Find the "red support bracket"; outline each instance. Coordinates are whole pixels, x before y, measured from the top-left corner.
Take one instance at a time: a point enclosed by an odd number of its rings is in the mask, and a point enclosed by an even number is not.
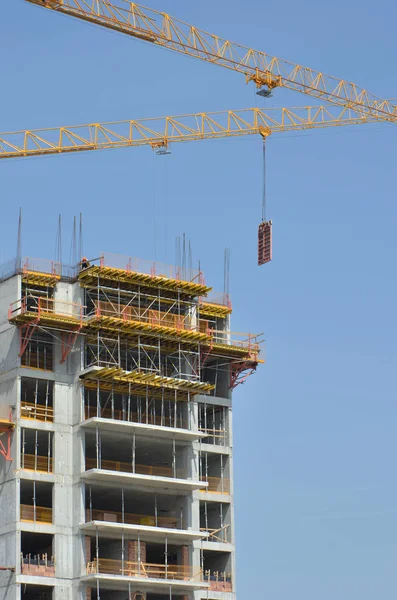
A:
[[[11,411],[9,417],[9,421],[4,421],[0,422],[0,435],[3,435],[3,433],[6,433],[7,437],[6,447],[0,438],[0,453],[5,459],[5,460],[10,462],[12,461],[11,452],[11,435],[14,428],[14,425],[12,421]]]
[[[203,368],[213,348],[213,343],[214,335],[213,337],[213,332],[210,328],[207,330],[207,334],[210,335],[211,339],[210,345],[208,350],[200,353],[200,368]]]
[[[258,362],[254,360],[247,360],[245,361],[235,361],[231,363],[230,368],[230,382],[229,389],[235,389],[239,384],[243,384],[247,379],[251,375],[255,372],[258,364]]]
[[[20,327],[20,348],[19,357],[22,357],[29,343],[34,332],[35,328],[39,320],[39,316],[38,318]]]
[[[64,363],[67,357],[74,346],[77,338],[80,332],[82,325],[80,324],[79,328],[73,331],[61,334],[61,359],[60,364]]]

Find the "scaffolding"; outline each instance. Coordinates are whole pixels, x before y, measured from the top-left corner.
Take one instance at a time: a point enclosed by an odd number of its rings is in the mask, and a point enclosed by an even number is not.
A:
[[[97,263],[75,271],[74,281],[82,288],[83,302],[70,302],[57,298],[55,291],[57,282],[63,278],[63,267],[57,263],[25,259],[22,274],[24,296],[9,307],[9,321],[20,328],[20,356],[25,366],[48,369],[53,369],[53,355],[49,344],[60,345],[60,362],[65,362],[79,338],[83,340],[82,385],[87,389],[100,388],[107,391],[163,400],[188,399],[190,394],[217,394],[218,378],[228,377],[228,388],[233,389],[255,371],[260,361],[261,336],[231,332],[228,327],[231,304],[228,294],[212,294],[200,271],[189,270],[116,255],[102,254]]]

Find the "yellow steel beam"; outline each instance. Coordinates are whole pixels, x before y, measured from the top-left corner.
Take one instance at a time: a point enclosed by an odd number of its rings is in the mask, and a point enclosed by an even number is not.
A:
[[[157,45],[242,73],[248,81],[254,81],[259,87],[266,84],[270,89],[283,86],[332,103],[348,107],[353,107],[365,114],[389,121],[397,121],[397,107],[385,100],[379,98],[351,82],[330,76],[318,71],[270,55],[230,41],[192,26],[169,15],[125,0],[114,0],[110,2],[106,0],[26,0],[31,3],[97,24]]]
[[[0,159],[125,147],[148,145],[155,149],[165,148],[171,143],[176,142],[222,138],[249,135],[261,135],[265,137],[275,132],[283,132],[358,124],[379,121],[379,118],[362,114],[352,109],[332,106],[307,106],[294,108],[274,108],[263,110],[257,108],[211,113],[203,113],[125,121],[80,125],[47,129],[0,133]]]

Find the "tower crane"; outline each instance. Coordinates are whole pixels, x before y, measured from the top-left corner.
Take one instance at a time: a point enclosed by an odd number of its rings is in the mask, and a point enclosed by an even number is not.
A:
[[[176,142],[212,139],[250,135],[261,135],[264,141],[272,132],[284,132],[367,123],[381,120],[350,109],[333,106],[309,106],[307,107],[271,109],[263,110],[255,108],[214,113],[201,113],[150,119],[133,120],[62,127],[47,129],[0,133],[0,159],[66,153],[115,148],[149,145],[159,153],[165,153],[170,144]],[[272,221],[266,221],[264,213],[258,231],[258,264],[263,265],[272,259]]]
[[[384,121],[397,122],[397,107],[388,101],[377,97],[353,83],[346,80],[333,77],[320,72],[230,41],[195,27],[164,13],[124,0],[45,0],[27,0],[28,2],[127,34],[138,39],[242,73],[247,82],[252,81],[262,90],[263,95],[268,95],[272,89],[282,86],[330,103],[354,109],[366,115],[376,117]]]

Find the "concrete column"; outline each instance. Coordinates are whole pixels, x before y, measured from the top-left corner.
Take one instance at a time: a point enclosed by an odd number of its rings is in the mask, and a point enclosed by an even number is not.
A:
[[[185,545],[181,547],[180,552],[180,564],[183,568],[184,574],[184,579],[189,579],[190,577],[190,551],[189,546]],[[186,597],[183,599],[186,600]]]
[[[85,536],[85,560],[86,564],[90,562],[91,562],[91,539],[89,536]]]
[[[146,563],[146,542],[139,542],[136,540],[129,540],[127,548],[127,559],[129,562],[133,562],[137,563],[139,558],[141,563]],[[138,551],[139,548],[139,553]]]

